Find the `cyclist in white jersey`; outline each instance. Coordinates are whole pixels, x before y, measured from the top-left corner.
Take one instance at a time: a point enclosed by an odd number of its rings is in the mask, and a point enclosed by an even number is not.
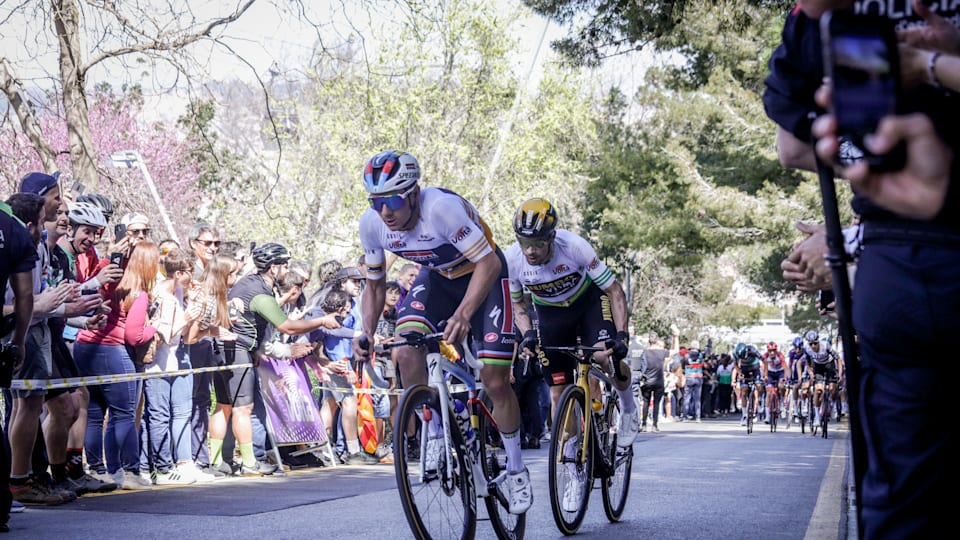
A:
[[[628,315],[625,293],[613,273],[598,257],[595,251],[585,239],[567,230],[556,228],[557,218],[555,208],[547,200],[536,198],[524,202],[515,213],[514,226],[517,241],[504,252],[509,268],[509,281],[517,328],[524,336],[520,349],[531,355],[539,344],[554,346],[574,345],[578,336],[585,345],[605,346],[608,350],[594,354],[605,366],[611,356],[619,363],[623,380],[611,377],[620,397],[622,412],[618,433],[618,444],[626,448],[633,443],[639,428],[639,412],[630,388],[630,368],[624,361],[628,348]],[[554,409],[564,389],[575,382],[574,374],[575,362],[568,355],[547,352],[544,356],[547,360],[544,371],[551,388],[551,398]],[[530,293],[539,321],[538,328],[534,329],[522,295],[524,286]]]
[[[430,333],[439,331],[442,320],[445,341],[458,344],[469,335],[483,366],[480,375],[487,393],[493,401],[495,420],[501,431],[507,457],[507,479],[504,483],[511,513],[522,514],[531,506],[533,497],[529,476],[520,453],[520,412],[517,398],[509,381],[515,346],[512,312],[508,303],[507,266],[486,225],[473,205],[455,193],[439,188],[419,187],[420,167],[415,157],[403,151],[386,150],[368,160],[363,176],[371,207],[360,217],[360,237],[367,267],[367,285],[362,297],[363,331],[371,346],[375,343],[374,331],[385,304],[386,280],[385,250],[422,265],[421,269],[398,311],[396,335],[411,331]],[[411,347],[396,348],[402,382],[408,387],[427,382],[425,351]],[[426,461],[442,452],[443,438],[428,439]],[[359,338],[354,343],[355,358],[362,360],[370,359],[370,349],[361,348]]]
[[[814,382],[814,402],[818,416],[813,420],[819,424],[819,412],[824,391],[824,380],[828,385],[829,395],[834,399],[837,389],[837,382],[842,374],[842,363],[840,358],[830,345],[829,341],[820,339],[818,333],[814,330],[810,330],[805,337],[804,356],[811,374],[811,378]]]

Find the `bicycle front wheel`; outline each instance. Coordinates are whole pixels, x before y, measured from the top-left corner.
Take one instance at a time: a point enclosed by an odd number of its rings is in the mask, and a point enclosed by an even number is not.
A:
[[[748,393],[747,416],[746,422],[747,432],[749,434],[753,433],[754,418],[756,414],[756,405],[754,401],[754,397],[752,392]]]
[[[557,414],[554,420],[548,463],[548,475],[550,500],[553,516],[558,529],[565,535],[575,534],[583,521],[592,484],[593,466],[593,445],[583,445],[585,430],[591,429],[584,391],[576,386],[569,386],[562,394],[557,406]]]
[[[618,395],[614,393],[608,400],[604,418],[603,432],[598,434],[597,442],[601,453],[609,464],[608,471],[609,475],[602,479],[601,489],[604,511],[610,522],[618,522],[621,518],[625,507],[630,485],[630,478],[632,469],[633,451],[632,445],[626,448],[619,447],[616,442],[617,438],[612,431],[618,426],[622,412]]]
[[[479,423],[477,436],[479,444],[481,464],[487,484],[506,471],[506,453],[501,434],[496,426],[490,420],[480,406],[476,406]],[[498,539],[505,539],[518,540],[523,538],[525,530],[525,522],[526,514],[515,515],[510,513],[503,497],[498,497],[496,493],[492,493],[484,498],[485,506],[492,525]],[[492,411],[492,402],[486,394],[481,392],[479,397],[488,410]]]
[[[442,436],[436,426],[439,421],[439,396],[437,390],[427,385],[416,385],[406,390],[399,402],[393,444],[396,480],[403,509],[414,537],[418,539],[466,539],[474,537],[476,526],[476,497],[470,470],[466,465],[463,437],[459,429],[451,429],[453,447],[448,453]]]

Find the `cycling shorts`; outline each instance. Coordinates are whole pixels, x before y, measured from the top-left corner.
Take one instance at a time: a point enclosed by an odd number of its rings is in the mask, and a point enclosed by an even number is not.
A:
[[[592,346],[614,338],[616,334],[616,326],[613,319],[610,298],[597,286],[592,284],[588,290],[569,307],[535,305],[539,323],[539,340],[541,345],[550,346],[574,346],[579,336],[582,344]],[[574,373],[578,362],[567,354],[553,351],[546,352],[547,363],[543,368],[548,385],[563,385],[575,383]]]
[[[472,273],[453,279],[449,279],[427,267],[423,267],[398,310],[397,335],[405,331],[416,330],[427,333],[437,332],[441,321],[448,319],[460,305],[472,277]],[[477,358],[486,364],[512,366],[515,342],[514,323],[508,281],[508,269],[501,250],[497,248],[496,253],[501,262],[501,271],[483,302],[471,318],[471,338],[475,346]]]
[[[828,382],[834,382],[836,379],[836,369],[833,362],[821,364],[819,363],[813,363],[813,369],[814,377],[821,376]]]
[[[766,383],[767,386],[777,386],[779,381],[785,379],[785,371],[776,371],[768,370],[767,374]]]

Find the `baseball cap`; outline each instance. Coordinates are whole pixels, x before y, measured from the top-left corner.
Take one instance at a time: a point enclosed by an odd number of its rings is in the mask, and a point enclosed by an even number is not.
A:
[[[356,279],[361,280],[365,278],[358,268],[354,267],[346,267],[338,271],[334,278],[340,280],[349,279]]]
[[[135,212],[131,212],[124,215],[121,219],[120,223],[125,226],[128,227],[135,224],[145,225],[149,225],[149,219],[146,215],[139,213]]]
[[[53,188],[58,186],[58,181],[59,173],[51,175],[41,172],[31,172],[24,176],[21,180],[20,192],[25,193],[33,193],[42,196]]]

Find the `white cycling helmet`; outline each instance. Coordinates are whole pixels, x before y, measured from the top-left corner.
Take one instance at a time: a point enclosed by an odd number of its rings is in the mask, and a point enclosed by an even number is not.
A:
[[[99,228],[107,228],[107,222],[102,212],[98,206],[88,202],[75,202],[69,205],[68,220],[72,226],[84,225]]]
[[[404,191],[416,184],[420,178],[420,169],[417,159],[411,154],[397,150],[387,150],[372,157],[365,166],[363,175],[364,187],[371,195],[378,195],[398,191]]]

